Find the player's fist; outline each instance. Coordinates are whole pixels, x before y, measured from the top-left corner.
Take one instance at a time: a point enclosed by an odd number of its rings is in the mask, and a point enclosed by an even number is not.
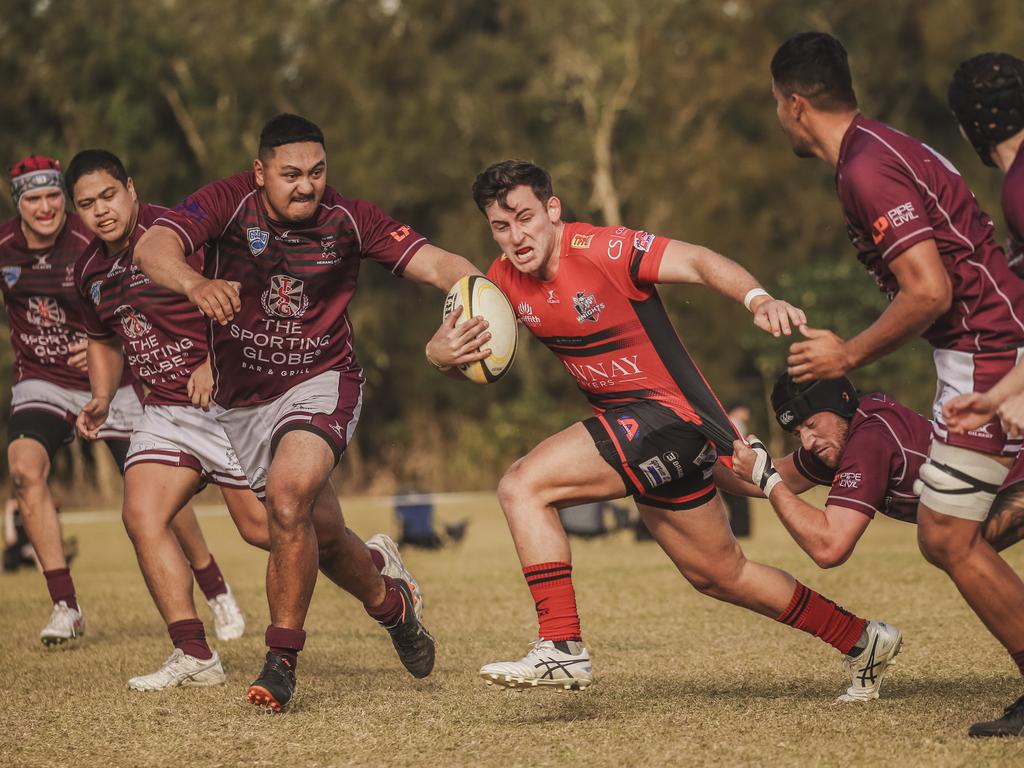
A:
[[[987,394],[973,392],[959,395],[945,402],[942,407],[943,420],[950,431],[961,433],[980,427],[995,418],[997,410],[995,404]]]
[[[770,498],[771,492],[783,480],[775,468],[767,448],[755,435],[751,434],[747,439],[749,453],[752,454],[750,465],[750,481],[760,487],[766,498]]]
[[[754,325],[776,337],[792,334],[792,328],[806,325],[807,319],[802,309],[793,306],[787,302],[769,297],[758,297],[752,302],[751,306],[754,316]]]
[[[468,363],[482,360],[490,355],[491,351],[483,346],[491,337],[486,320],[479,315],[461,323],[457,323],[465,307],[459,306],[445,318],[433,336],[427,344],[425,352],[428,361],[441,370],[445,370]]]
[[[733,441],[732,472],[737,478],[748,483],[755,483],[753,478],[754,470],[754,464],[757,457],[755,452],[742,440]]]
[[[214,383],[211,361],[208,356],[205,361],[193,371],[187,384],[187,392],[194,406],[208,412],[211,401]]]
[[[787,361],[787,370],[797,384],[807,381],[838,378],[843,376],[854,367],[843,339],[828,329],[816,329],[802,324],[799,328],[801,334],[808,340],[791,344]]]
[[[106,421],[109,413],[110,399],[93,397],[82,409],[76,419],[76,427],[79,434],[88,439],[93,440],[97,439],[99,429]]]
[[[218,279],[212,280],[200,278],[188,290],[186,295],[190,302],[197,306],[206,316],[214,319],[222,325],[226,325],[241,308],[240,299],[240,283],[236,281],[230,281]]]
[[[67,360],[68,365],[82,371],[87,371],[87,349],[88,343],[86,339],[79,339],[69,343],[68,348],[69,356]]]
[[[999,407],[997,411],[1004,431],[1009,437],[1017,438],[1024,435],[1024,393],[1019,393],[1006,399]]]

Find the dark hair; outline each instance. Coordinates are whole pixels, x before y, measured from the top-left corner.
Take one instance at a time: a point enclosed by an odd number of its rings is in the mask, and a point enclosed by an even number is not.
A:
[[[276,147],[292,143],[313,142],[318,143],[326,148],[324,136],[320,128],[308,119],[294,114],[283,113],[277,115],[267,122],[261,130],[258,154],[260,158],[267,158]]]
[[[857,108],[857,99],[853,88],[846,50],[836,38],[822,32],[804,32],[791,37],[782,44],[773,56],[771,63],[771,74],[776,87],[785,95],[796,93],[804,97],[817,109],[828,112],[838,112]]]
[[[87,149],[79,152],[72,158],[65,173],[65,183],[68,193],[73,199],[75,185],[81,177],[94,172],[105,171],[126,186],[129,178],[122,161],[115,154],[103,149]]]
[[[991,156],[993,147],[1024,129],[1024,61],[1006,53],[989,52],[978,55],[961,63],[954,74],[948,90],[948,103],[968,139],[986,165],[994,166]]]
[[[508,211],[507,194],[518,186],[529,186],[538,199],[545,204],[553,194],[552,180],[548,172],[541,167],[527,161],[512,159],[493,164],[477,176],[472,187],[473,198],[480,210],[484,212],[488,205],[496,201],[500,206]]]

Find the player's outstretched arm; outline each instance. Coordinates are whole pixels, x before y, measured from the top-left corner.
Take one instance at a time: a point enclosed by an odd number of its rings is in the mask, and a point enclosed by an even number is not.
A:
[[[738,440],[733,442],[733,465],[731,469],[720,462],[716,463],[713,469],[713,478],[718,488],[734,495],[756,498],[766,498],[761,489],[750,481],[750,470],[753,460],[752,452],[745,441]],[[797,470],[794,461],[794,454],[790,453],[780,459],[773,461],[775,467],[783,481],[794,493],[801,494],[816,485]],[[737,455],[743,451],[744,459],[737,466]]]
[[[141,237],[134,250],[133,260],[154,283],[185,296],[207,316],[224,325],[240,310],[239,283],[234,281],[209,280],[192,268],[186,261],[184,248],[178,235],[168,228],[157,225],[152,227]]]
[[[89,338],[87,347],[88,371],[92,396],[77,416],[76,426],[80,434],[89,439],[96,439],[99,428],[104,424],[107,418],[110,404],[119,388],[123,369],[123,354],[120,342],[115,336],[109,339],[98,340]]]
[[[828,568],[840,565],[849,558],[871,519],[856,510],[833,506],[820,510],[797,497],[776,469],[763,443],[751,434],[748,447],[738,440],[734,445],[733,467],[735,472],[763,490],[780,520],[795,541],[819,567]],[[794,466],[792,471],[799,475]]]
[[[806,324],[806,316],[802,310],[784,301],[774,299],[745,268],[732,260],[705,247],[671,239],[664,252],[658,272],[658,283],[690,283],[704,285],[736,301],[743,303],[754,316],[754,324],[761,329],[776,336],[792,334],[793,328]]]
[[[404,276],[416,282],[431,285],[446,292],[460,279],[467,275],[482,275],[481,271],[465,258],[427,243],[413,255],[403,271]]]

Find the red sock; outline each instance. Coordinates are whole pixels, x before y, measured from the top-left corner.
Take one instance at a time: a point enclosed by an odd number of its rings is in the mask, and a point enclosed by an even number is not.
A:
[[[303,649],[306,633],[302,630],[268,625],[265,636],[268,649],[283,660],[294,671],[297,665],[297,654]]]
[[[219,568],[215,560],[211,555],[210,563],[205,567],[201,569],[193,569],[195,579],[208,602],[218,596],[227,592],[227,585]]]
[[[404,601],[394,579],[383,575],[385,586],[385,596],[382,602],[376,606],[364,605],[365,609],[370,616],[385,626],[392,626],[402,619],[404,608]]]
[[[43,571],[47,586],[52,602],[56,604],[62,601],[70,608],[78,610],[75,589],[69,568],[63,568]]]
[[[581,640],[580,620],[578,616],[573,585],[571,580],[572,564],[564,562],[550,562],[531,565],[524,567],[523,572],[535,603],[539,624],[539,636],[549,641]]]
[[[788,607],[775,619],[820,638],[846,655],[850,652],[862,633],[866,624],[865,620],[854,615],[821,595],[796,581],[796,588]]]
[[[200,619],[196,618],[174,622],[167,625],[168,632],[175,648],[182,650],[186,654],[202,660],[212,659],[212,652],[206,641],[204,625]]]
[[[1016,664],[1022,675],[1024,675],[1024,649],[1010,654],[1013,660]]]

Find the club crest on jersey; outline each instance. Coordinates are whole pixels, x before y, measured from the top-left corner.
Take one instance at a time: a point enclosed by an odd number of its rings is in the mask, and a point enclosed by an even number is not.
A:
[[[622,429],[627,439],[627,441],[632,442],[639,432],[639,423],[632,417],[623,415],[617,418],[617,422]]]
[[[253,256],[259,256],[266,248],[269,242],[269,232],[262,230],[257,227],[251,227],[246,230],[247,238],[250,250]]]
[[[16,284],[20,277],[21,273],[21,267],[15,266],[7,266],[0,268],[0,274],[8,288],[12,288]]]
[[[99,305],[101,298],[101,293],[102,281],[98,280],[90,284],[89,293],[90,298],[95,305]]]
[[[541,318],[534,314],[532,306],[528,303],[524,302],[517,305],[517,313],[521,321],[526,325],[532,327],[538,326],[541,322]]]
[[[152,329],[152,325],[143,314],[138,312],[129,305],[121,305],[116,308],[115,313],[120,320],[123,332],[128,338],[135,339],[145,335]]]
[[[586,321],[593,322],[598,322],[601,312],[607,307],[604,303],[600,303],[596,298],[595,294],[586,294],[582,291],[578,291],[573,298],[573,303],[578,315],[577,319],[580,324]]]
[[[304,294],[304,282],[289,275],[273,275],[271,279],[269,288],[261,295],[261,302],[264,310],[268,315],[287,318],[297,318],[302,316],[309,304],[309,299]]]
[[[65,313],[55,298],[35,296],[29,298],[26,319],[33,325],[43,328],[50,328],[63,325],[67,319]]]

